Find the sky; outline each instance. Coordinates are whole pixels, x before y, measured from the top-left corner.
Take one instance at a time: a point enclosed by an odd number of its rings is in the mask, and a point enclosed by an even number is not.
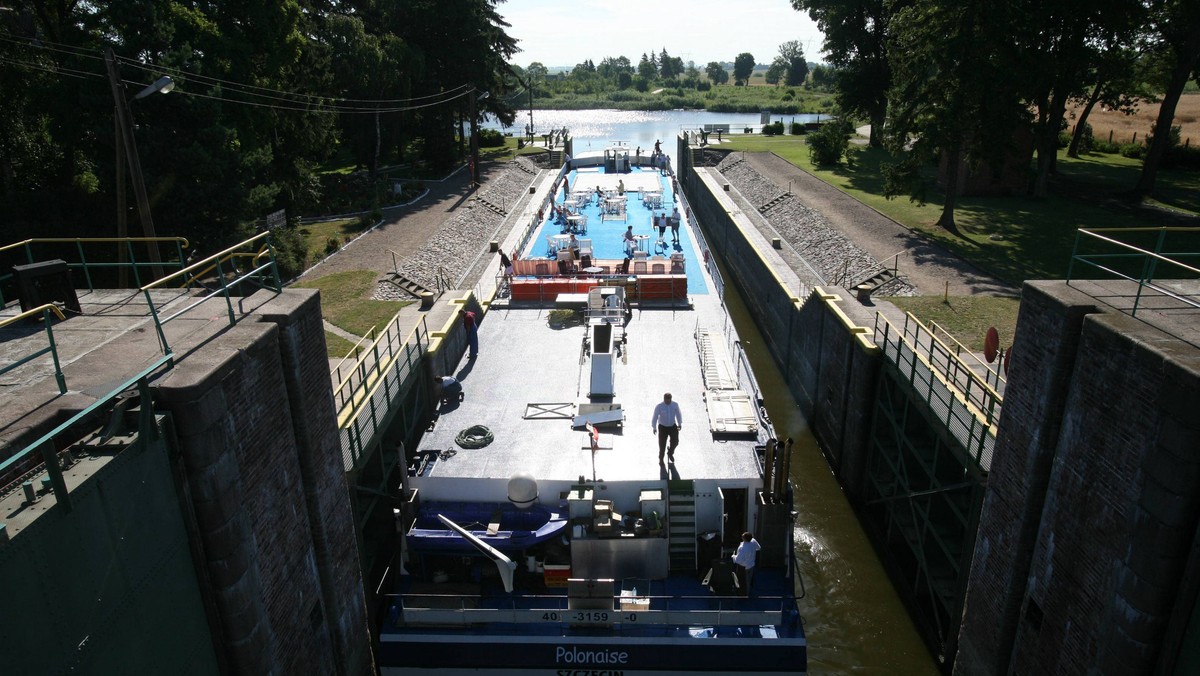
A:
[[[777,54],[779,45],[790,40],[800,41],[808,61],[821,61],[822,34],[807,14],[795,11],[788,0],[553,0],[507,0],[498,4],[497,10],[511,26],[507,34],[519,40],[521,51],[512,58],[516,64],[525,67],[536,60],[549,68],[574,65],[588,59],[598,64],[606,56],[626,56],[636,65],[643,53],[667,51],[670,56],[694,61],[701,70],[710,61],[732,62],[739,53],[750,52],[758,63],[770,63]]]

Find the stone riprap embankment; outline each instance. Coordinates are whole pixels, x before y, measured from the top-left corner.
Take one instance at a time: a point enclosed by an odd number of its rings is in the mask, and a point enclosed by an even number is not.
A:
[[[763,176],[747,162],[741,160],[741,154],[735,153],[728,156],[718,164],[717,168],[752,206],[758,209],[769,207],[760,214],[770,225],[827,283],[848,286],[873,274],[880,267],[880,262],[853,242],[849,237],[833,227],[823,214],[807,206],[795,195],[786,195],[787,191]],[[893,282],[879,293],[886,295],[913,295],[916,290],[902,279]]]
[[[431,289],[437,288],[437,281],[440,271],[452,286],[458,286],[468,272],[486,273],[479,261],[481,252],[485,252],[489,242],[497,236],[497,232],[507,215],[516,209],[522,198],[527,196],[529,184],[538,173],[538,168],[527,159],[518,158],[507,164],[478,191],[465,198],[463,203],[428,240],[397,267],[401,275]],[[412,298],[391,284],[379,283],[374,298],[381,300],[406,300]]]

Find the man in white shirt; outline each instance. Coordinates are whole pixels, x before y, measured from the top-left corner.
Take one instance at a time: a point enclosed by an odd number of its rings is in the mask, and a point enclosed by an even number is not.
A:
[[[652,431],[658,431],[659,459],[661,465],[664,461],[664,451],[666,450],[667,457],[672,464],[674,463],[674,451],[678,445],[679,434],[682,424],[681,410],[678,404],[672,401],[671,393],[665,393],[663,401],[655,406],[652,418]],[[670,440],[669,450],[667,450],[667,440]]]
[[[742,590],[745,595],[749,596],[754,575],[757,554],[761,547],[750,532],[743,532],[742,540],[735,553],[733,559],[738,568],[738,574],[742,584]]]

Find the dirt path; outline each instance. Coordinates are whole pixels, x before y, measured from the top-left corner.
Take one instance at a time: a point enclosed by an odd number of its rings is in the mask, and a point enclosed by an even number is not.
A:
[[[746,161],[763,176],[782,188],[791,184],[793,192],[808,206],[821,212],[832,225],[881,262],[901,251],[906,252],[899,258],[899,273],[908,278],[922,296],[943,294],[947,284],[950,295],[1018,295],[1019,289],[992,277],[958,256],[894,221],[845,193],[793,165],[774,153],[745,153]]]

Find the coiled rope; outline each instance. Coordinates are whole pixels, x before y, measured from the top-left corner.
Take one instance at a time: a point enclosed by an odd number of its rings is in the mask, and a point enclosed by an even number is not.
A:
[[[494,436],[490,430],[485,426],[481,425],[474,425],[463,430],[456,436],[456,443],[461,447],[467,449],[476,449],[484,447],[488,445],[494,440]]]

